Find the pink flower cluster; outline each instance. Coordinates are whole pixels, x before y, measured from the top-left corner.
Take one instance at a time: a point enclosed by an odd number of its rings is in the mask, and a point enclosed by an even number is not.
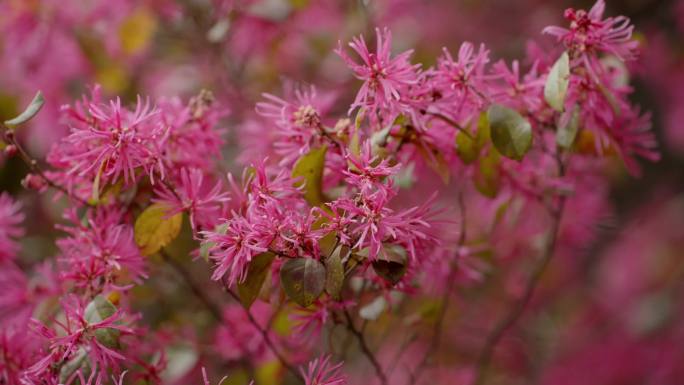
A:
[[[547,52],[531,50],[525,60],[495,60],[486,45],[463,42],[455,55],[445,47],[430,66],[412,62],[414,50],[393,54],[391,30],[376,28],[373,45],[360,36],[348,43],[353,53],[339,43],[334,52],[357,80],[351,93],[285,83],[283,97],[265,93],[253,112],[231,105],[235,117],[207,90],[190,99],[138,97],[129,107],[119,97],[107,100],[99,86],[60,112],[67,134],[53,145],[46,157],[47,171],[20,146],[12,127],[2,126],[3,137],[31,168],[24,185],[43,194],[52,189],[67,202],[56,229],[55,255],[42,262],[20,260],[21,206],[4,192],[0,199],[0,384],[68,384],[179,383],[190,378],[209,384],[209,374],[229,368],[249,379],[262,376],[274,383],[290,376],[307,385],[416,383],[446,338],[469,349],[467,325],[443,326],[455,285],[478,286],[499,269],[506,272],[499,285],[510,296],[531,299],[518,267],[559,254],[572,267],[575,253],[596,239],[596,225],[610,213],[608,177],[612,159],[620,159],[634,175],[640,171],[638,159],[659,160],[649,116],[632,103],[627,62],[637,58],[637,46],[627,17],[604,18],[604,0],[599,0],[590,11],[568,9],[565,14],[569,27],[548,27],[543,31],[563,43]],[[227,13],[205,37],[218,44],[231,27],[247,35],[271,24],[249,12],[260,12],[261,2],[216,1],[215,6]],[[455,368],[442,367],[449,384],[484,375],[488,357],[465,363],[474,351],[453,353],[466,359]],[[375,320],[389,342],[373,353],[365,334]],[[367,358],[373,371],[350,377],[343,373],[341,361],[352,362]],[[234,158],[247,164],[239,178],[234,177]],[[146,9],[130,22],[143,30]],[[240,148],[225,147],[228,134],[235,134]],[[231,48],[240,52],[261,49],[248,44]],[[492,310],[484,299],[481,311],[487,320]],[[346,356],[354,340],[357,356]],[[344,339],[335,333],[344,328]]]

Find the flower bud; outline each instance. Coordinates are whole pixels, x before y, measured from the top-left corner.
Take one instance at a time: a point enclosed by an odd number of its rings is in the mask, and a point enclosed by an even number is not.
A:
[[[33,174],[27,174],[21,183],[24,188],[41,192],[47,187],[47,183],[43,177],[39,175]]]

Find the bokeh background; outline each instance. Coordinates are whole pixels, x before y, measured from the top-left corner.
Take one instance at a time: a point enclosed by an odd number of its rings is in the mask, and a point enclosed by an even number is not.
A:
[[[396,51],[415,47],[414,61],[432,64],[444,45],[455,53],[463,41],[488,44],[494,58],[522,58],[527,50],[551,48],[554,39],[540,35],[544,26],[563,23],[563,10],[568,7],[591,8],[592,1],[554,0],[214,0],[0,0],[0,120],[12,117],[41,89],[48,101],[40,115],[19,133],[31,153],[38,159],[68,130],[60,120],[59,107],[80,97],[92,84],[101,83],[106,96],[120,96],[129,103],[139,94],[153,97],[192,96],[207,88],[230,113],[222,124],[227,128],[226,170],[240,171],[243,162],[239,150],[261,92],[281,93],[293,81],[316,84],[320,89],[340,91],[342,100],[352,101],[354,79],[333,51],[339,42],[361,33],[371,37],[373,28],[387,26],[393,31]],[[651,112],[663,159],[643,166],[643,175],[637,179],[618,169],[611,177],[611,206],[592,233],[592,240],[580,253],[557,260],[547,273],[531,309],[504,340],[498,353],[492,383],[593,384],[684,384],[684,114],[684,0],[615,0],[607,2],[609,15],[624,14],[632,19],[643,50],[639,61],[630,64],[636,91],[633,99]],[[447,317],[447,339],[455,343],[442,344],[436,359],[448,365],[470,355],[482,341],[477,321],[501,305],[516,288],[516,279],[463,286],[460,300]],[[59,221],[60,206],[47,196],[24,191],[20,183],[27,170],[18,158],[0,159],[0,189],[18,197],[27,212],[27,234],[22,241],[22,263],[29,265],[54,255],[54,223]],[[181,289],[157,281],[139,290],[141,309],[150,291],[168,291],[166,308],[184,307],[188,300]],[[145,315],[156,323],[178,315],[159,310]],[[454,378],[454,374],[443,368],[443,378]],[[382,334],[383,323],[369,333]],[[208,275],[196,268],[195,275]]]

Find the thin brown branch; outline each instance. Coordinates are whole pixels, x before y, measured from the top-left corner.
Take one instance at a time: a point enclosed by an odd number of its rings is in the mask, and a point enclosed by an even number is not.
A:
[[[189,272],[180,264],[176,261],[163,250],[160,250],[160,254],[163,260],[169,264],[183,279],[186,284],[197,298],[203,303],[212,315],[219,323],[223,323],[223,317],[219,306],[212,302],[196,282],[195,283]]]
[[[377,376],[380,380],[381,384],[386,385],[388,384],[388,380],[381,366],[373,353],[370,349],[364,336],[363,332],[355,327],[351,316],[345,308],[344,313],[347,322],[347,326],[349,330],[356,338],[363,353],[368,359],[374,368],[376,372]]]
[[[19,155],[22,160],[29,168],[31,172],[36,174],[46,182],[50,187],[63,193],[67,197],[79,202],[80,203],[85,206],[91,206],[93,205],[81,198],[72,194],[69,190],[55,182],[47,176],[34,158],[32,158],[15,137],[14,131],[1,122],[0,127],[2,129],[3,137],[9,144],[15,146]]]
[[[472,385],[481,385],[485,383],[486,375],[496,347],[506,333],[518,320],[524,312],[533,297],[534,292],[553,256],[557,239],[565,203],[565,197],[560,197],[560,201],[557,209],[552,211],[552,218],[553,222],[550,232],[550,238],[546,245],[542,255],[533,269],[531,274],[525,286],[523,295],[500,320],[486,338],[484,345],[479,354],[476,364],[476,370]],[[559,160],[560,175],[564,172],[562,164]]]
[[[471,140],[475,140],[475,139],[469,131],[463,127],[457,122],[450,118],[442,114],[434,112],[427,112],[427,114],[445,122],[464,134],[465,135]]]
[[[438,349],[442,338],[443,326],[450,301],[450,297],[455,285],[456,279],[455,275],[458,270],[454,264],[451,264],[449,273],[447,277],[447,287],[442,297],[437,318],[434,327],[431,341],[423,358],[414,371],[410,373],[410,384],[416,384],[425,369],[426,369],[431,357]],[[466,208],[463,193],[459,191],[458,198],[458,203],[461,216],[461,226],[457,248],[458,246],[457,254],[461,247],[465,244],[466,238]]]
[[[245,308],[244,309],[249,321],[260,333],[264,341],[269,348],[274,354],[283,366],[292,374],[297,378],[302,381],[304,380],[299,372],[280,352],[276,347],[269,335],[267,330],[264,329],[256,320],[252,314],[250,310]],[[233,290],[226,286],[226,289],[230,296],[238,302],[241,302],[238,296]]]

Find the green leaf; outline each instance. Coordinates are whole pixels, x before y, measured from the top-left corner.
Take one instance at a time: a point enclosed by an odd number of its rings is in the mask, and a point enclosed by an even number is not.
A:
[[[308,307],[320,296],[324,289],[326,280],[326,270],[323,264],[317,260],[310,258],[297,258],[295,259],[290,259],[282,265],[280,272],[281,284],[288,297],[301,306]]]
[[[580,120],[580,110],[578,106],[575,106],[569,119],[567,123],[563,125],[558,127],[556,134],[556,143],[561,147],[565,149],[570,149],[574,143],[578,132]]]
[[[117,308],[107,299],[101,295],[97,295],[86,307],[84,311],[84,319],[90,324],[101,322],[115,314]],[[112,328],[101,328],[94,331],[97,341],[110,348],[114,348],[118,346],[119,330]]]
[[[209,259],[209,252],[216,244],[216,242],[210,241],[203,241],[200,245],[200,257],[204,259],[207,263]],[[214,231],[221,234],[227,233],[228,223],[224,223],[219,225],[215,226]]]
[[[509,158],[517,160],[521,160],[530,148],[532,143],[532,131],[530,123],[516,111],[500,105],[494,104],[489,108],[487,113],[490,126],[490,134],[495,147],[501,154]]]
[[[401,246],[393,244],[384,245],[378,259],[372,262],[373,268],[377,275],[395,285],[400,281],[406,272],[408,260],[406,250]]]
[[[162,204],[156,203],[149,206],[140,214],[136,220],[134,228],[135,240],[143,255],[151,255],[157,252],[163,247],[167,245],[178,236],[182,223],[182,212],[171,216],[167,216],[168,207]]]
[[[456,135],[455,141],[457,154],[462,161],[466,164],[470,164],[474,162],[479,154],[479,149],[475,140],[470,136],[463,131],[459,131]]]
[[[500,188],[501,180],[501,176],[499,167],[500,163],[500,155],[493,149],[489,151],[488,155],[479,159],[478,167],[473,177],[475,186],[478,191],[486,197],[493,198],[497,196]]]
[[[482,110],[478,119],[476,140],[477,144],[480,149],[487,143],[491,141],[490,129],[490,125],[487,112]]]
[[[65,384],[72,375],[86,363],[86,359],[88,356],[88,352],[82,347],[80,347],[72,358],[65,362],[60,369],[59,378],[60,384]]]
[[[322,179],[325,162],[325,157],[327,150],[327,145],[317,148],[313,148],[306,154],[301,157],[294,165],[292,173],[292,178],[300,178],[301,180],[296,183],[296,187],[304,186],[304,197],[309,204],[313,206],[319,206],[324,202],[324,198],[322,190]]]
[[[551,68],[546,81],[544,89],[544,95],[545,99],[550,106],[557,111],[562,112],[564,108],[564,104],[568,89],[570,74],[570,69],[569,56],[566,50],[560,57]]]
[[[4,121],[5,125],[12,127],[19,125],[28,121],[34,117],[38,113],[42,107],[45,101],[44,97],[40,91],[38,91],[31,102],[25,110],[21,114],[14,118],[9,120]]]
[[[344,246],[338,246],[332,254],[325,260],[326,276],[325,290],[332,298],[339,300],[344,281],[344,267],[342,264],[342,258],[349,253],[349,249]]]
[[[249,309],[259,295],[265,281],[270,270],[270,266],[275,258],[275,254],[271,252],[264,252],[253,257],[249,264],[247,274],[245,280],[237,285],[238,292],[241,302],[245,308]]]
[[[477,125],[477,131],[475,137],[466,132],[459,130],[456,136],[456,152],[460,159],[466,164],[471,164],[476,160],[485,144],[490,141],[490,134],[489,121],[486,112],[481,112],[478,118]]]

